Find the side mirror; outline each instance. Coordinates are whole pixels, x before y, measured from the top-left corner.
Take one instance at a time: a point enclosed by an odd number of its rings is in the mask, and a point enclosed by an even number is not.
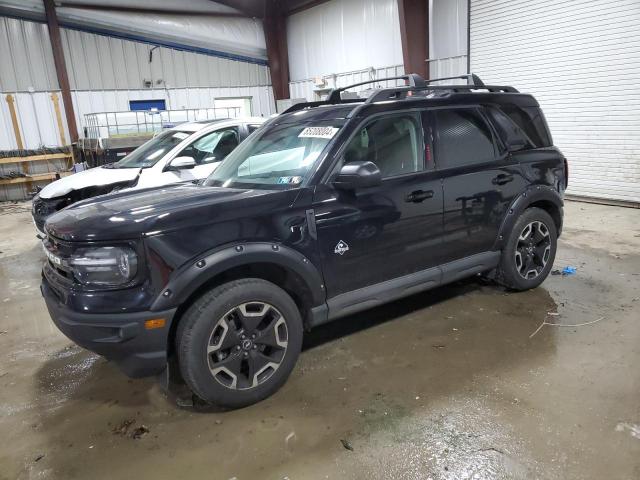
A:
[[[367,161],[355,161],[343,165],[339,173],[333,182],[335,188],[343,190],[354,190],[360,188],[372,187],[380,184],[382,179],[380,170],[373,162]]]
[[[190,169],[195,168],[196,164],[195,160],[191,157],[185,156],[181,156],[173,159],[170,163],[165,169],[167,171],[176,171],[186,169]]]

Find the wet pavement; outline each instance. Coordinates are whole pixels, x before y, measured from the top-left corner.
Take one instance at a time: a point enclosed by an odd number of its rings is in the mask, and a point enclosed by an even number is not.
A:
[[[32,227],[27,204],[0,208],[0,479],[204,478],[209,479],[493,479],[640,479],[640,210],[568,202],[565,234],[561,240],[555,268],[577,267],[575,276],[551,275],[541,288],[523,293],[508,293],[498,287],[475,280],[461,282],[328,324],[307,335],[304,352],[288,383],[275,396],[255,406],[232,412],[177,407],[162,391],[155,379],[130,380],[106,361],[71,344],[51,323],[39,293],[39,272],[43,256]]]

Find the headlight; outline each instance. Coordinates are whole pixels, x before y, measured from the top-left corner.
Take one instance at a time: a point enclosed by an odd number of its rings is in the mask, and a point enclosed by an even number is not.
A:
[[[125,284],[132,280],[135,276],[137,271],[137,257],[135,253],[132,249],[125,247],[100,247],[96,248],[85,248],[77,250],[73,256],[69,259],[69,264],[72,269],[74,277],[81,283],[87,285],[110,286],[116,286]]]

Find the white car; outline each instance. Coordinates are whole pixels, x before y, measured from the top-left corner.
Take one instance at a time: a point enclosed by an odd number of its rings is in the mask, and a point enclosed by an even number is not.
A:
[[[48,216],[80,200],[120,190],[150,188],[174,183],[194,181],[206,178],[234,148],[266,120],[260,117],[203,121],[182,124],[164,131],[157,135],[117,162],[90,169],[59,179],[44,187],[33,199],[32,214],[35,225],[40,235],[44,236],[44,222]]]

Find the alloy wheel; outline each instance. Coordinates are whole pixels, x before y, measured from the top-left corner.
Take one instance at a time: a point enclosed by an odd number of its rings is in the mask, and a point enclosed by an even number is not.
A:
[[[208,342],[206,355],[210,371],[215,380],[227,388],[240,390],[253,388],[265,382],[280,366],[286,354],[288,342],[288,332],[285,319],[278,309],[268,303],[256,301],[241,304],[233,308],[220,318],[213,329]]]
[[[547,263],[551,253],[551,236],[548,228],[542,221],[533,221],[526,225],[523,229],[517,241],[515,251],[515,264],[517,272],[525,279],[530,280],[535,278],[542,273]]]

